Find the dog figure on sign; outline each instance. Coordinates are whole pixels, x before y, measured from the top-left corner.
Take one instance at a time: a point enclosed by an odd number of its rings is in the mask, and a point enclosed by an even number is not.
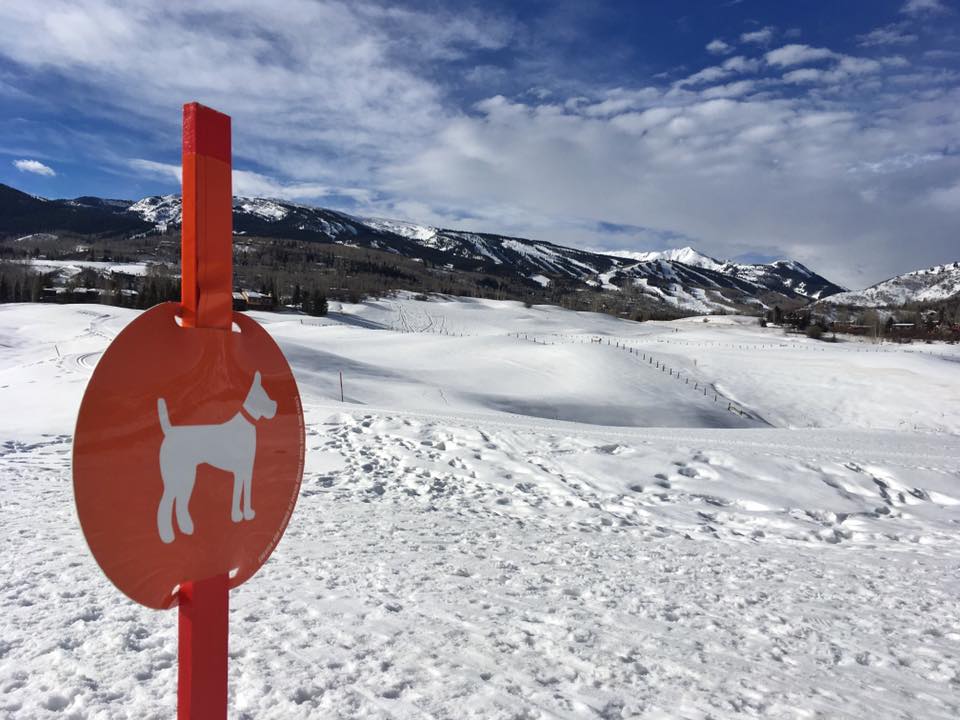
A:
[[[251,501],[252,479],[257,440],[256,423],[260,418],[272,419],[276,413],[277,403],[268,396],[262,385],[261,374],[257,370],[249,391],[239,411],[229,420],[219,425],[171,425],[165,399],[158,399],[158,415],[164,438],[160,448],[159,459],[163,485],[163,494],[157,510],[157,527],[161,540],[168,544],[174,541],[173,515],[175,510],[177,524],[182,534],[191,535],[195,529],[188,509],[199,465],[206,464],[233,474],[234,478],[231,512],[232,521],[252,520],[255,516]]]

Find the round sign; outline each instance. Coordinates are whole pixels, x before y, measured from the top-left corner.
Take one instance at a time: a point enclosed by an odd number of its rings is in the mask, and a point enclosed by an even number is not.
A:
[[[165,303],[150,309],[125,328],[105,351],[88,385],[79,412],[73,451],[74,493],[81,526],[92,553],[109,579],[130,598],[151,608],[166,608],[176,603],[179,584],[229,573],[231,588],[241,584],[258,570],[279,542],[296,504],[303,470],[305,438],[302,409],[295,379],[279,347],[262,327],[243,314],[233,313],[234,330],[179,327],[179,303]]]

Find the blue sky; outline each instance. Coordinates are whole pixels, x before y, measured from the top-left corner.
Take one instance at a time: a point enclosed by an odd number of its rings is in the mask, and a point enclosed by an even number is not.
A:
[[[718,258],[796,258],[836,280],[856,288],[910,269],[960,259],[960,7],[945,0],[720,1],[407,3],[222,0],[203,4],[92,0],[0,5],[0,181],[48,198],[90,195],[131,198],[178,191],[180,112],[182,103],[196,99],[234,116],[235,192],[279,197],[369,215],[388,216],[449,227],[510,233],[593,249],[654,249],[689,244]]]

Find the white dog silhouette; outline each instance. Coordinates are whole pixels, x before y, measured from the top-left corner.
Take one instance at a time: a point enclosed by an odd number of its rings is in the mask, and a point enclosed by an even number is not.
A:
[[[159,459],[164,488],[157,512],[157,526],[161,540],[165,543],[174,542],[173,513],[175,507],[177,524],[183,534],[192,535],[194,528],[189,511],[189,503],[196,480],[197,466],[207,464],[233,474],[234,480],[231,514],[232,521],[251,520],[256,516],[251,503],[252,477],[256,448],[256,421],[262,417],[273,418],[278,404],[268,396],[261,384],[261,373],[257,371],[240,411],[229,420],[221,424],[173,426],[170,422],[165,400],[161,398],[157,401],[159,419],[164,435],[160,450]],[[241,494],[244,507],[241,513]]]

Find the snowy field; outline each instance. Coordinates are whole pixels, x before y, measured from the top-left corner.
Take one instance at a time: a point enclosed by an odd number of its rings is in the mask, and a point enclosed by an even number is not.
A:
[[[960,348],[944,345],[878,346],[861,342],[820,343],[730,316],[637,325],[601,315],[478,300],[420,302],[403,296],[359,305],[332,305],[327,319],[253,312],[281,344],[297,376],[307,417],[308,451],[303,490],[287,534],[260,574],[231,594],[231,718],[960,718]],[[127,601],[105,579],[86,548],[73,508],[69,461],[73,424],[84,387],[102,350],[136,312],[99,306],[2,305],[0,309],[0,689],[0,718],[172,718],[176,711],[176,613],[148,611]]]

